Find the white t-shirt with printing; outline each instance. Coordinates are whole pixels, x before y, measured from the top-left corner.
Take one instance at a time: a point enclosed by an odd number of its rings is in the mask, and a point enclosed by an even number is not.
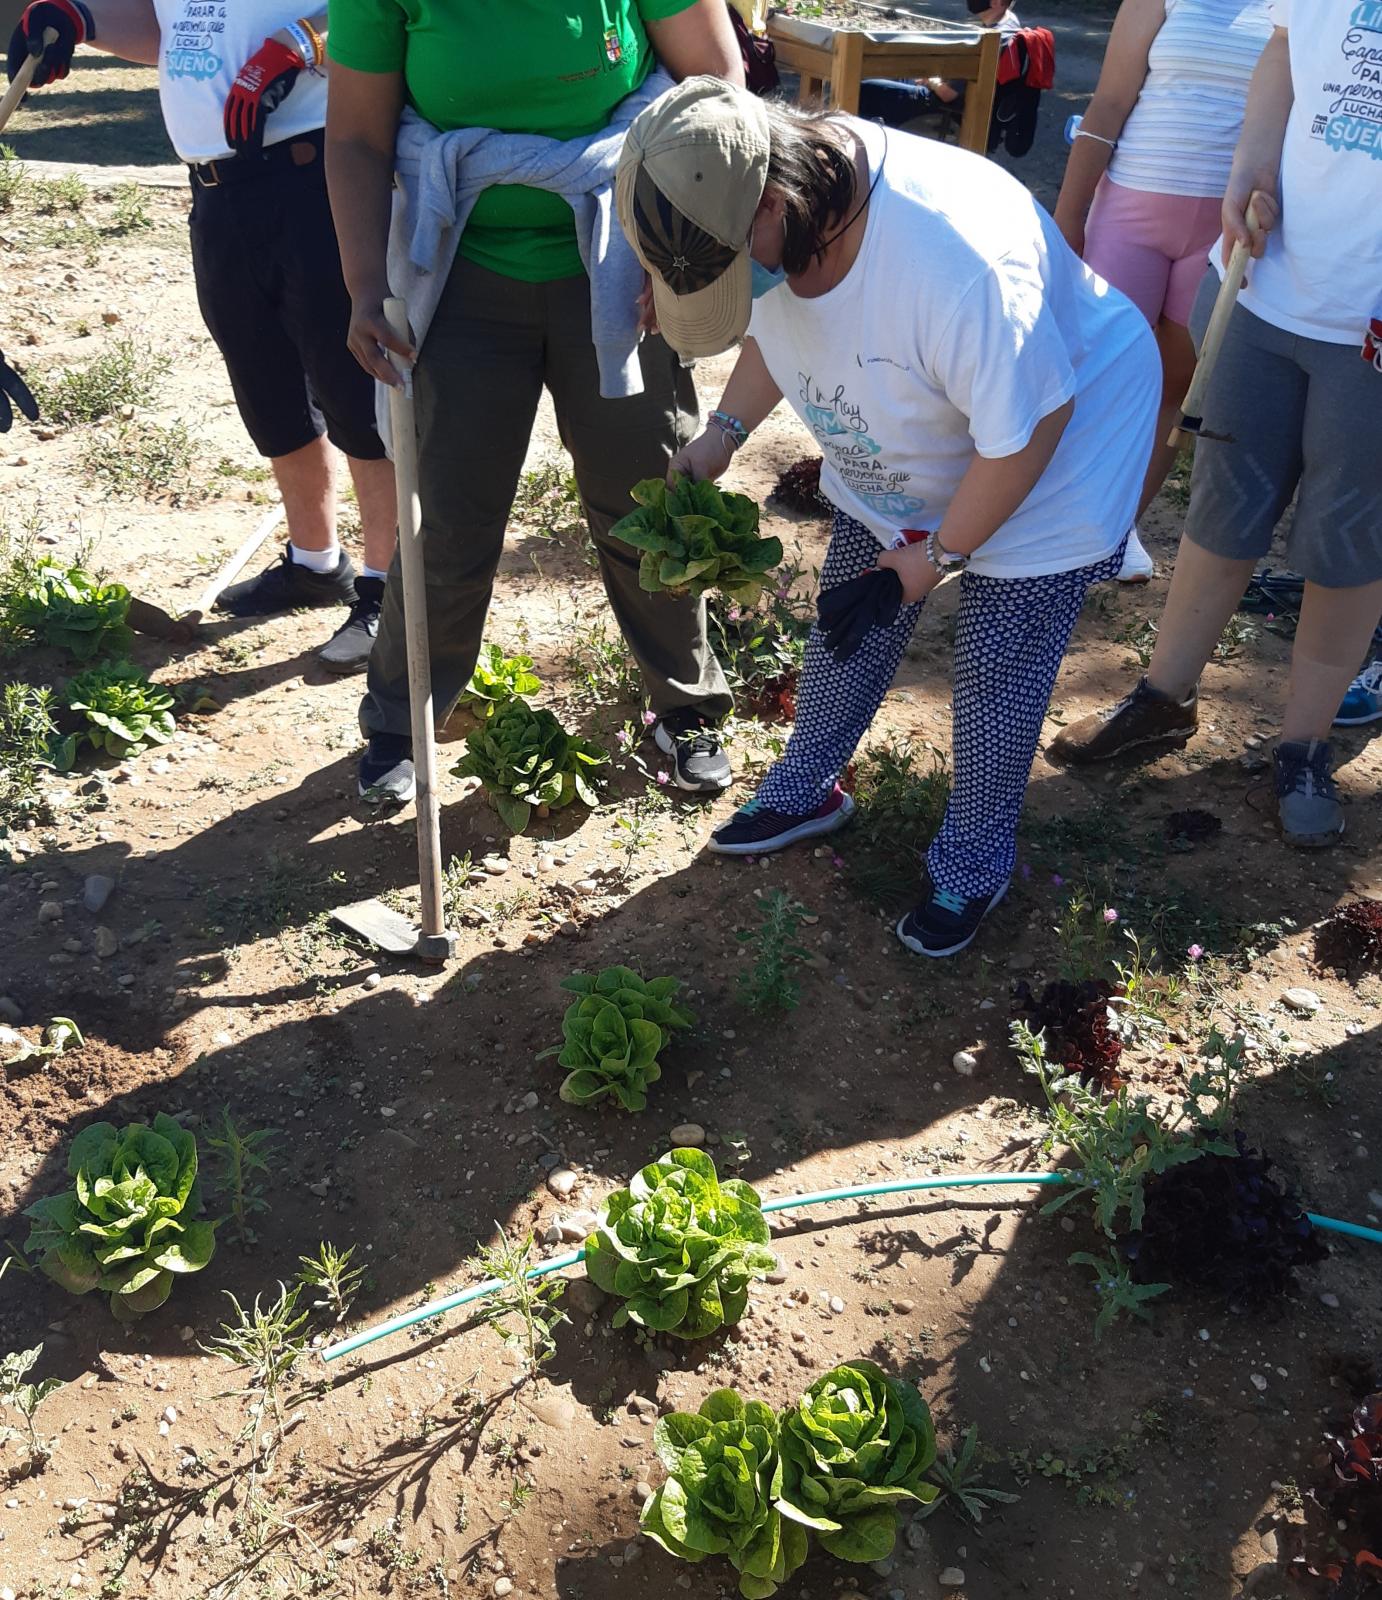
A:
[[[1264,258],[1253,263],[1240,301],[1259,317],[1285,331],[1324,342],[1362,345],[1371,318],[1382,314],[1382,0],[1270,0],[1275,25],[1287,28],[1294,99],[1285,135],[1280,176],[1281,225],[1270,233]],[[1222,276],[1222,244],[1210,256]]]
[[[1249,83],[1259,56],[1273,30],[1267,0],[1165,0],[1165,19],[1149,50],[1147,77],[1121,132],[1107,174],[1120,187],[1146,192],[1216,198],[1224,192],[1242,123]]]
[[[180,159],[200,163],[232,154],[225,140],[223,123],[225,100],[240,69],[271,34],[301,16],[303,11],[278,0],[153,0],[161,34],[159,58],[160,101],[168,135]],[[269,146],[325,126],[327,90],[325,75],[304,70],[281,105],[267,118],[264,143]]]
[[[1133,521],[1154,431],[1161,379],[1154,338],[1137,308],[1084,265],[1025,187],[991,161],[932,140],[887,130],[868,123],[851,120],[851,129],[866,145],[873,174],[883,159],[858,256],[843,280],[822,297],[802,299],[784,283],[756,301],[749,329],[776,384],[818,443],[823,456],[821,489],[833,503],[890,547],[903,529],[936,529],[974,455],[1005,457],[1025,447],[1039,421],[1074,397],[1075,410],[1048,469],[1018,510],[976,554],[970,569],[1003,579],[1061,572],[1097,562],[1112,553]]]

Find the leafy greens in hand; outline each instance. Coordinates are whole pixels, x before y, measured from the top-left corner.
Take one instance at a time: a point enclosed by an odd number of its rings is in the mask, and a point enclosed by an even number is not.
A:
[[[784,559],[780,539],[759,537],[759,507],[750,497],[722,490],[711,482],[678,476],[670,487],[663,479],[644,479],[630,493],[639,507],[613,525],[611,535],[643,552],[640,568],[640,587],[649,592],[667,591],[698,596],[714,588],[741,604],[752,605],[759,599],[768,573]]]

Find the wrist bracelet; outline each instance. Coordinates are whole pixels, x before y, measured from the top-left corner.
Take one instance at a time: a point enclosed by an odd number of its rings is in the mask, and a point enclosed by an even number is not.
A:
[[[321,34],[309,19],[305,17],[298,19],[300,27],[304,29],[311,41],[315,58],[314,64],[317,68],[322,66],[325,60],[325,43]]]
[[[296,51],[303,61],[305,67],[314,66],[316,58],[315,50],[311,39],[300,22],[291,22],[284,25],[283,31],[288,35]]]
[[[708,423],[716,427],[734,442],[736,448],[741,447],[747,442],[749,431],[741,420],[717,408],[709,414]]]
[[[1111,150],[1117,150],[1117,141],[1083,129],[1076,129],[1072,136],[1072,140],[1082,138],[1094,140],[1104,144]]]

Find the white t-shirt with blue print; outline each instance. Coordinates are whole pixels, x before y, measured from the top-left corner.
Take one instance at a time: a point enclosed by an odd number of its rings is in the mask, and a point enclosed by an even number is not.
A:
[[[859,255],[842,281],[818,299],[800,298],[784,283],[755,302],[750,328],[772,377],[821,448],[823,493],[889,547],[904,529],[936,529],[974,456],[1001,458],[1023,449],[1040,421],[1074,397],[1075,410],[1050,465],[1021,507],[973,557],[971,570],[1002,578],[1039,576],[1093,564],[1112,553],[1132,523],[1153,438],[1161,375],[1154,340],[1141,313],[1081,262],[1025,187],[991,161],[938,142],[890,130],[875,125],[853,120],[877,179]]]
[[[198,163],[228,156],[231,152],[225,140],[223,123],[225,100],[240,69],[270,35],[304,14],[287,0],[154,0],[161,35],[159,70],[161,107],[170,140],[181,160]],[[325,123],[327,90],[325,75],[307,70],[300,74],[288,96],[267,120],[264,143],[268,146],[323,127]]]
[[[1280,179],[1281,226],[1270,234],[1264,258],[1252,264],[1240,301],[1258,316],[1285,331],[1329,343],[1362,345],[1371,318],[1382,315],[1382,0],[1270,0],[1273,22],[1287,29],[1294,99],[1284,141]],[[1217,245],[1211,259],[1219,266],[1222,251]]]

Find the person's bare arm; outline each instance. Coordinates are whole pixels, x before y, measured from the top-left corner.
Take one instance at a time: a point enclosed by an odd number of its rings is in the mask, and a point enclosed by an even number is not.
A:
[[[1280,219],[1279,176],[1284,139],[1294,98],[1287,29],[1277,27],[1260,57],[1250,85],[1244,121],[1221,211],[1224,231],[1223,250],[1225,265],[1235,243],[1250,243],[1254,257],[1260,257],[1265,249],[1266,235]],[[1251,201],[1258,225],[1256,232],[1249,230],[1245,214]]]
[[[151,66],[158,64],[161,35],[152,0],[90,0],[89,7],[96,26],[96,34],[91,47],[128,61]]]
[[[395,338],[384,319],[383,302],[388,295],[387,254],[396,137],[405,93],[402,72],[366,73],[333,62],[326,128],[326,173],[345,281],[353,303],[348,346],[363,367],[381,381],[396,386],[398,379],[383,350],[393,350],[411,362],[416,354],[409,343]]]
[[[1023,448],[1007,456],[991,458],[976,455],[964,473],[936,534],[945,551],[971,556],[994,535],[1020,507],[1048,467],[1073,414],[1075,403],[1072,398],[1040,420]],[[904,601],[909,604],[923,597],[943,576],[930,563],[924,543],[884,552],[879,559],[880,567],[896,569],[903,584]]]
[[[766,418],[783,397],[767,368],[756,340],[751,337],[745,339],[717,409],[740,421],[749,433]],[[715,480],[726,470],[737,450],[732,437],[712,423],[674,456],[669,465],[669,473],[678,472],[695,479]]]
[[[744,66],[724,0],[695,0],[694,4],[676,15],[659,20],[645,19],[645,26],[656,53],[670,74],[679,81],[694,75],[712,75],[741,87],[745,85]]]
[[[1110,34],[1097,87],[1083,117],[1079,136],[1074,139],[1053,218],[1076,254],[1083,254],[1085,221],[1096,189],[1112,157],[1113,148],[1140,94],[1147,75],[1149,50],[1165,20],[1165,0],[1123,0]]]

